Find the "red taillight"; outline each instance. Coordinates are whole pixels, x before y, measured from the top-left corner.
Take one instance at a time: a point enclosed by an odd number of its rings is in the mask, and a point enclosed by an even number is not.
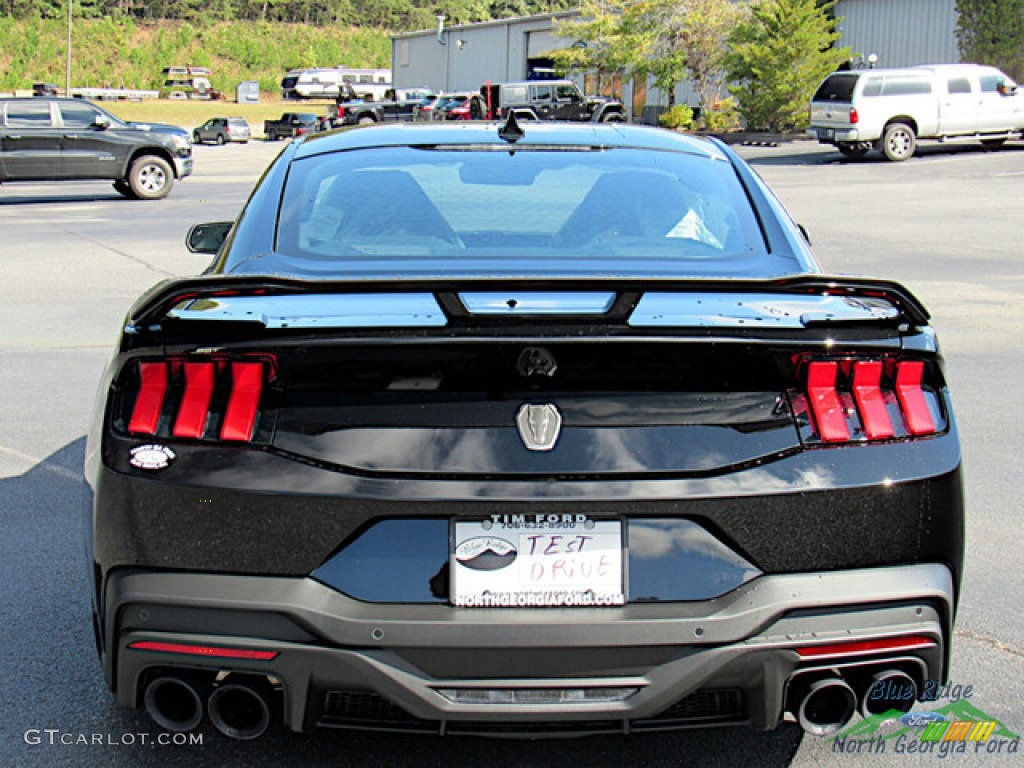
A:
[[[154,641],[138,641],[129,644],[129,648],[133,649],[194,656],[267,661],[272,660],[278,656],[280,652],[251,649],[195,645]]]
[[[885,396],[880,386],[883,369],[882,361],[854,362],[853,391],[857,408],[860,415],[865,434],[870,439],[883,439],[893,437],[895,433],[889,414]]]
[[[139,365],[140,386],[129,423],[128,430],[133,433],[140,434],[155,434],[157,430],[168,383],[167,364],[163,362],[144,362]]]
[[[935,424],[928,405],[922,385],[924,366],[922,362],[903,362],[899,364],[896,379],[896,391],[900,406],[905,418],[908,431],[914,435],[930,434],[935,432]]]
[[[937,645],[936,641],[929,637],[923,636],[908,636],[904,637],[889,638],[814,646],[801,647],[795,649],[800,656],[806,658],[831,657],[840,657],[875,653],[898,652],[931,648]]]
[[[233,362],[231,365],[232,385],[231,393],[220,434],[221,440],[247,441],[251,439],[258,412],[258,405],[262,389],[263,369],[262,363]]]
[[[842,406],[836,386],[838,362],[813,362],[808,367],[808,378],[807,393],[812,412],[821,438],[826,442],[847,441],[850,435],[846,422],[845,412]]]
[[[127,432],[137,435],[159,435],[187,439],[215,439],[246,442],[253,440],[260,415],[260,405],[265,384],[273,375],[274,361],[269,355],[256,359],[230,360],[224,358],[154,361],[143,361],[138,364],[139,385],[127,421]]]
[[[336,110],[336,117],[341,118],[343,118],[345,114],[345,107],[341,106],[338,106]]]
[[[809,361],[805,373],[806,385],[805,392],[797,395],[796,406],[798,413],[806,413],[818,440],[825,443],[840,443],[855,440],[881,440],[931,435],[939,432],[940,405],[937,393],[925,386],[926,368],[924,361],[862,360]]]
[[[198,438],[204,434],[210,403],[214,390],[214,366],[213,362],[199,363],[188,362],[184,365],[185,389],[172,432],[175,437]]]
[[[851,107],[849,113],[849,121],[850,125],[859,123],[859,116],[858,112],[856,108]]]

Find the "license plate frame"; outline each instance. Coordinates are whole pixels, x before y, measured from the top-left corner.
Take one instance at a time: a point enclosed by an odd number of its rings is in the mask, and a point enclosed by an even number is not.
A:
[[[497,515],[487,518],[454,518],[450,525],[449,568],[450,603],[459,608],[563,608],[620,606],[625,603],[628,554],[626,522],[619,518],[592,519],[585,515],[543,514]]]

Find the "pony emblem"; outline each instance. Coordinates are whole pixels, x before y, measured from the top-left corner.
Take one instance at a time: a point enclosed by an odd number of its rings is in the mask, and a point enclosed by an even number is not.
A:
[[[559,436],[561,428],[561,415],[553,404],[536,405],[532,404],[523,404],[517,414],[516,420],[520,436],[526,448],[532,451],[548,451],[552,450]]]

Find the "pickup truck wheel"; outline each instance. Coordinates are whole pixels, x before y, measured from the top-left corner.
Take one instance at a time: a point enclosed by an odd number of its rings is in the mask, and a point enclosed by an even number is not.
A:
[[[359,117],[357,121],[357,124],[363,125],[376,123],[375,119],[369,116],[364,115]]]
[[[201,144],[202,142],[200,135],[197,130],[197,132],[194,132],[192,138],[193,144]]]
[[[131,191],[135,197],[145,200],[161,199],[167,195],[173,185],[174,177],[170,165],[160,157],[145,154],[134,161],[129,172],[128,181]]]
[[[279,137],[276,131],[272,129],[267,132],[266,137],[267,141],[277,141]]]
[[[903,161],[911,157],[916,149],[916,136],[913,129],[908,125],[900,123],[893,123],[886,127],[882,142],[882,149],[886,158],[891,161]]]
[[[616,112],[609,112],[601,116],[600,122],[625,122],[625,118],[623,114]]]
[[[837,144],[837,148],[845,157],[853,159],[859,159],[865,156],[869,150],[869,147],[856,144],[841,143]]]
[[[218,146],[221,146],[225,144],[225,138],[223,134],[218,134],[215,141]]]

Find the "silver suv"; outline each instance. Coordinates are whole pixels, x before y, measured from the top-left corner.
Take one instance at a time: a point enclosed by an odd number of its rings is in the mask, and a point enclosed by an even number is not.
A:
[[[211,141],[219,145],[234,141],[234,142],[247,143],[250,138],[250,127],[246,120],[240,117],[216,117],[208,120],[193,131],[193,142],[197,144],[207,141]]]

